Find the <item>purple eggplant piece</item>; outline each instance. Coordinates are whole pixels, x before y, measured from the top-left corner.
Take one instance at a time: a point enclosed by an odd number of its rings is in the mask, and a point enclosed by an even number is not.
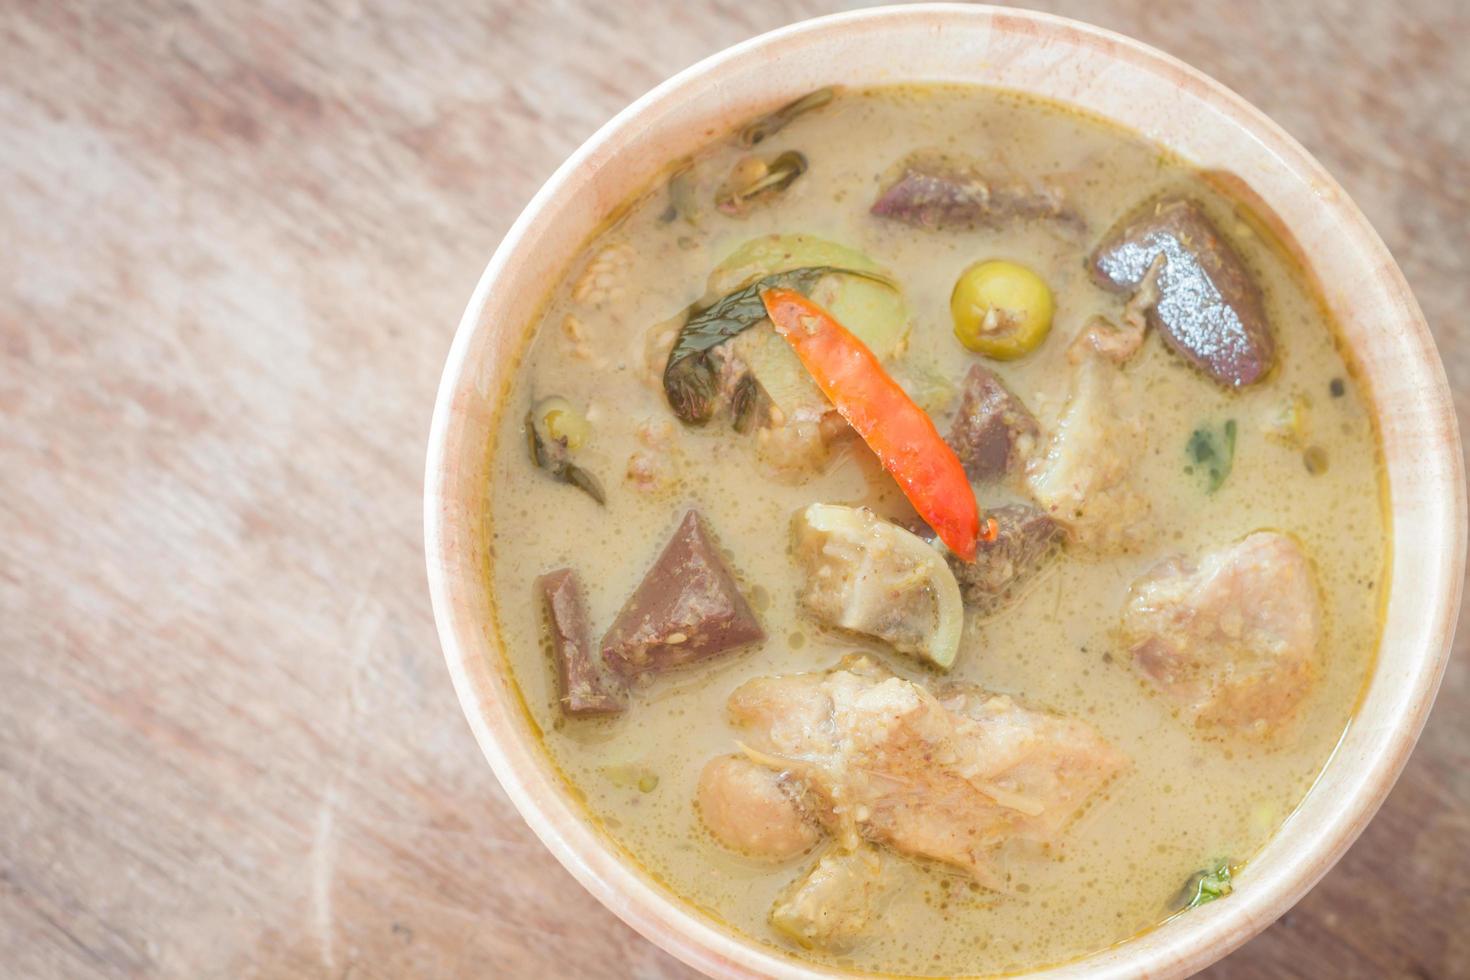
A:
[[[955,227],[999,226],[1013,220],[1054,219],[1081,229],[1083,221],[1068,207],[1061,189],[1053,187],[1038,188],[1021,181],[991,178],[968,169],[916,163],[907,167],[900,178],[883,192],[871,208],[872,214],[920,227],[940,229]]]
[[[1164,262],[1157,275],[1157,299],[1146,311],[1147,320],[1178,353],[1213,380],[1227,387],[1238,388],[1258,382],[1272,367],[1275,344],[1259,288],[1237,253],[1196,202],[1186,198],[1165,197],[1151,202],[1119,221],[1092,253],[1089,264],[1093,277],[1104,287],[1119,293],[1138,289],[1154,263],[1161,255]]]

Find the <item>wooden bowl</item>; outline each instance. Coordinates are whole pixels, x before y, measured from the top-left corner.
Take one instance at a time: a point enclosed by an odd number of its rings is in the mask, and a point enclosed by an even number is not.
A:
[[[1419,735],[1441,678],[1459,605],[1466,539],[1465,491],[1458,433],[1447,382],[1428,329],[1400,271],[1360,211],[1318,163],[1286,133],[1230,90],[1175,59],[1128,38],[1050,15],[975,6],[926,5],[872,9],[799,23],[730,48],[676,75],[621,112],[572,155],[536,194],[490,260],[457,330],[439,391],[428,447],[425,508],[428,575],[437,624],[450,673],[475,736],[508,794],[543,842],[586,888],[632,927],[685,962],[713,976],[832,976],[833,972],[783,956],[716,925],[653,881],[589,823],[535,736],[505,660],[489,605],[482,521],[493,418],[545,294],[610,210],[651,180],[660,167],[742,120],[820,86],[932,81],[972,82],[1025,91],[1075,105],[1131,128],[1234,184],[1286,236],[1318,283],[1342,330],[1376,414],[1384,453],[1393,532],[1391,581],[1382,649],[1363,704],[1332,759],[1297,811],[1239,876],[1235,893],[1121,945],[1035,975],[1050,977],[1177,977],[1199,970],[1253,936],[1295,903],[1342,855],[1383,801]]]

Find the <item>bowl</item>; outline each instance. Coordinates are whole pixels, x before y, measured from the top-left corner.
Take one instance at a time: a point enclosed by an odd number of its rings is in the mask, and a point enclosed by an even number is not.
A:
[[[1392,522],[1391,575],[1381,653],[1358,712],[1321,776],[1282,829],[1239,875],[1235,894],[1119,945],[1034,974],[1046,977],[1177,977],[1199,970],[1261,931],[1313,886],[1353,842],[1387,795],[1427,718],[1448,654],[1460,598],[1466,539],[1465,491],[1458,433],[1446,378],[1425,322],[1398,267],[1360,211],[1321,166],[1286,133],[1229,89],[1166,54],[1119,35],[1051,15],[987,7],[941,4],[872,9],[802,22],[737,45],[680,72],[617,115],[576,151],[538,191],[491,258],[457,330],[439,389],[428,446],[425,510],[428,576],[439,635],[458,697],[481,748],[511,799],[544,843],[584,886],[634,929],[690,965],[715,977],[842,975],[789,957],[732,932],[692,909],[641,870],[591,824],[536,737],[494,631],[481,526],[495,404],[512,372],[545,293],[603,219],[625,198],[647,185],[665,163],[695,149],[715,133],[820,86],[932,81],[975,82],[1018,90],[1074,105],[1130,128],[1233,185],[1298,254],[1338,322],[1377,418]]]

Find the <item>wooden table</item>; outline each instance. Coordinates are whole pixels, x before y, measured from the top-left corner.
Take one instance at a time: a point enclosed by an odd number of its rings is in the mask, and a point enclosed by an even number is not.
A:
[[[834,7],[820,2],[631,4],[337,0],[300,3],[75,2],[2,0],[0,19],[0,830],[0,973],[9,976],[686,976],[689,972],[604,912],[544,851],[507,802],[471,739],[442,666],[426,593],[421,548],[421,472],[432,397],[455,322],[484,262],[515,215],[556,164],[612,113],[668,74],[733,41]],[[1368,212],[1413,282],[1462,397],[1470,400],[1470,271],[1463,257],[1470,220],[1470,10],[1462,0],[1307,4],[1066,0],[1044,5],[1154,42],[1230,84],[1304,140]],[[1421,745],[1381,815],[1345,860],[1298,909],[1211,973],[1218,977],[1470,976],[1470,667],[1457,656]]]

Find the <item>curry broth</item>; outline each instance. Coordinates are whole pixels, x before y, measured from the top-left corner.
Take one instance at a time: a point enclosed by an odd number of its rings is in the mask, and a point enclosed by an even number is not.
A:
[[[699,227],[660,220],[667,201],[661,187],[639,200],[591,241],[550,297],[500,412],[487,504],[492,599],[515,680],[554,760],[600,825],[641,864],[694,906],[758,941],[816,961],[892,974],[989,974],[1048,965],[1113,945],[1162,921],[1189,875],[1219,859],[1248,860],[1287,818],[1325,763],[1351,716],[1377,647],[1387,532],[1371,418],[1322,308],[1295,268],[1199,177],[1142,139],[1070,111],[991,89],[927,86],[848,92],[761,143],[762,153],[800,148],[811,168],[774,203],[737,220],[707,209]],[[749,677],[825,669],[851,650],[868,650],[904,677],[930,683],[940,676],[876,642],[822,628],[797,608],[801,574],[789,554],[791,515],[810,502],[863,503],[892,518],[912,511],[863,446],[848,444],[826,470],[803,483],[771,479],[747,437],[718,421],[697,430],[673,422],[648,355],[649,332],[702,296],[711,267],[744,241],[768,233],[811,233],[864,251],[902,283],[913,319],[900,377],[959,381],[976,357],[953,340],[948,300],[957,275],[975,260],[1000,256],[1027,263],[1048,282],[1057,300],[1053,336],[1028,358],[991,366],[1047,426],[1066,396],[1065,343],[1094,312],[1118,319],[1123,300],[1092,285],[1082,260],[1097,235],[1140,201],[1165,188],[1185,188],[1203,203],[1256,275],[1278,338],[1278,364],[1267,381],[1237,393],[1217,388],[1151,335],[1127,370],[1143,388],[1148,437],[1137,484],[1152,497],[1151,537],[1138,552],[1096,560],[1069,554],[1042,573],[1019,602],[983,621],[970,613],[952,678],[1087,721],[1133,762],[1050,847],[1007,846],[999,854],[1006,890],[985,891],[954,870],[918,861],[872,935],[847,955],[799,950],[766,923],[774,898],[812,863],[811,855],[774,865],[734,855],[713,842],[692,805],[703,763],[735,749],[724,702]],[[1271,740],[1202,736],[1135,675],[1111,635],[1131,582],[1165,555],[1217,548],[1261,527],[1292,533],[1315,563],[1324,611],[1320,678],[1291,723]],[[595,636],[608,626],[690,503],[705,515],[769,635],[760,647],[673,672],[636,689],[629,710],[607,720],[563,720],[530,585],[537,574],[566,565],[580,571]],[[998,171],[1068,174],[1069,199],[1087,221],[1088,234],[1071,242],[1037,223],[968,231],[928,231],[872,218],[867,209],[895,162],[922,148],[969,155]],[[587,407],[594,434],[578,461],[603,478],[606,507],[534,469],[525,450],[525,406],[552,393]],[[1238,424],[1233,469],[1215,494],[1185,469],[1191,432],[1230,419]],[[623,478],[631,455],[648,450],[641,425],[669,428],[677,482],[650,493]],[[1308,400],[1312,442],[1326,451],[1326,471],[1309,473],[1300,450],[1268,437],[1267,429],[1295,395]],[[721,173],[747,150],[722,140],[703,152],[703,165]],[[625,266],[577,284],[588,263],[614,243]],[[1003,503],[1009,494],[980,488],[983,504]]]

